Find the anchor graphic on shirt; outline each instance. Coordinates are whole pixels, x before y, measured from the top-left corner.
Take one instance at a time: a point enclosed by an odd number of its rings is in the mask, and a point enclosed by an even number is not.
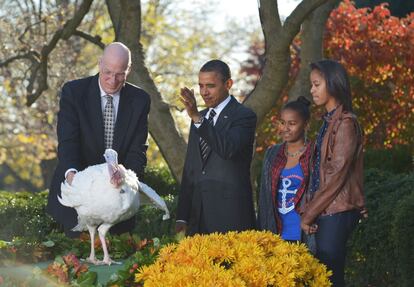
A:
[[[290,187],[292,183],[290,179],[286,178],[283,178],[282,180],[282,184],[283,188],[278,191],[282,193],[282,206],[279,208],[278,209],[281,214],[286,214],[291,211],[295,208],[294,204],[291,205],[293,206],[287,207],[286,206],[286,195],[289,194],[296,194],[297,190],[298,189],[292,190],[288,190],[288,187]]]

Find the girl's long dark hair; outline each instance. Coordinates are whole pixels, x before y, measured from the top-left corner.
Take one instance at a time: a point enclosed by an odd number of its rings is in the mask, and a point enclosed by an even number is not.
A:
[[[352,100],[350,84],[349,78],[346,70],[343,65],[333,60],[324,59],[310,64],[311,70],[316,70],[320,72],[324,78],[326,82],[327,91],[329,94],[331,96],[338,100],[343,106],[343,110],[352,112]]]

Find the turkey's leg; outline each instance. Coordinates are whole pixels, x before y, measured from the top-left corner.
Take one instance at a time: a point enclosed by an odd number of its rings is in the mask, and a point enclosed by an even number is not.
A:
[[[95,265],[99,263],[95,256],[95,250],[94,246],[96,230],[96,226],[88,226],[87,225],[90,236],[91,244],[91,251],[89,256],[90,257],[85,260],[90,263],[95,264]]]
[[[110,257],[108,251],[105,239],[106,234],[112,225],[107,224],[103,224],[99,226],[98,231],[104,254],[104,258],[103,259],[100,263],[101,264],[111,265],[112,264],[122,264],[119,262],[113,261]]]

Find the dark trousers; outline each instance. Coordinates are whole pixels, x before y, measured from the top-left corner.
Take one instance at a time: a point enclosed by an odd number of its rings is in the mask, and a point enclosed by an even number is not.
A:
[[[315,237],[317,249],[316,256],[320,261],[326,265],[329,270],[332,270],[333,274],[330,279],[333,284],[333,287],[345,287],[344,276],[344,272],[346,252],[346,243],[351,233],[354,229],[360,217],[360,213],[356,210],[352,210],[330,215],[322,216],[317,220],[318,230]]]

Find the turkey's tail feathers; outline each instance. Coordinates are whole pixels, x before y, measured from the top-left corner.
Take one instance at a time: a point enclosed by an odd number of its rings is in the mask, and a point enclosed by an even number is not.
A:
[[[140,193],[140,198],[141,204],[152,204],[154,205],[165,212],[163,216],[163,220],[166,220],[170,218],[170,214],[166,204],[164,200],[150,187],[144,183],[140,182],[138,182]]]
[[[57,196],[58,199],[61,204],[65,206],[74,208],[80,205],[82,200],[79,195],[79,192],[75,192],[74,188],[68,183],[66,181],[61,183],[61,197]]]
[[[81,222],[81,221],[78,216],[78,223],[75,227],[70,230],[75,231],[80,231],[80,232],[88,230],[87,225]]]
[[[57,197],[60,203],[65,206],[74,208],[80,205],[81,199],[78,192],[75,192],[74,188],[70,184],[65,181],[61,183],[61,197],[58,195]],[[87,226],[85,222],[78,216],[78,223],[73,229],[72,227],[72,231],[83,231],[87,230]]]

